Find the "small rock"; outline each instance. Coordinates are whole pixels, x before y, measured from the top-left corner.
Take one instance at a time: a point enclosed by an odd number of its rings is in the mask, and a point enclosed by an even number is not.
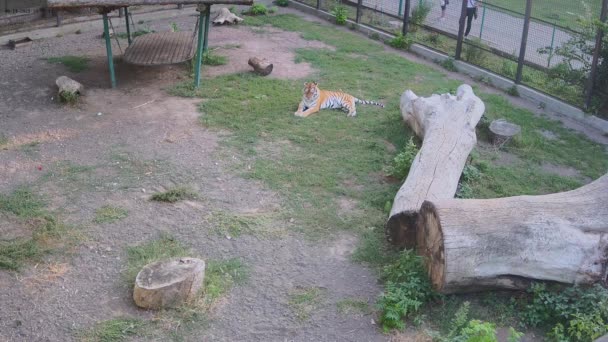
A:
[[[97,116],[101,116],[104,114],[100,112],[99,113],[98,111]]]
[[[142,188],[142,192],[145,193],[146,191],[146,189]]]

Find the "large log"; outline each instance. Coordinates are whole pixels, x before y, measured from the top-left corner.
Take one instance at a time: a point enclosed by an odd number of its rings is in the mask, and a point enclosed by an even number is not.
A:
[[[251,57],[248,61],[249,65],[254,68],[254,71],[258,74],[262,76],[266,76],[270,74],[272,72],[273,68],[273,64],[268,61],[268,60],[255,57]]]
[[[212,23],[217,25],[226,24],[237,24],[242,21],[244,20],[234,14],[227,8],[221,8],[220,10],[214,19],[213,19]]]
[[[194,4],[219,4],[242,5],[253,5],[253,0],[47,0],[47,7],[52,8],[99,7],[117,8],[129,6],[150,5],[162,5],[175,4],[179,5]]]
[[[386,228],[387,239],[393,244],[402,248],[413,248],[415,244],[415,235],[417,214],[424,200],[435,200],[454,197],[462,171],[468,157],[476,142],[475,128],[485,110],[484,104],[474,93],[469,85],[463,84],[457,90],[456,96],[448,94],[439,95],[435,94],[428,98],[417,97],[412,91],[408,90],[402,95],[400,105],[403,118],[417,136],[423,139],[422,147],[412,163],[408,176],[395,197]]]
[[[136,278],[133,295],[134,300],[137,306],[149,309],[156,309],[170,307],[177,307],[195,298],[203,283],[205,267],[204,261],[196,258],[181,257],[152,263],[145,266],[138,274]]]
[[[417,252],[424,256],[429,275],[434,288],[443,293],[467,292],[485,289],[525,289],[532,279],[574,284],[588,284],[606,281],[608,257],[608,174],[593,182],[573,191],[539,196],[523,196],[495,199],[447,199],[423,202],[417,232]]]

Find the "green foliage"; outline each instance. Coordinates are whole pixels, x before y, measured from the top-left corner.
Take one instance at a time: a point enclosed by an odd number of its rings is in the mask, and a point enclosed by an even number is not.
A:
[[[289,0],[275,0],[275,4],[278,6],[283,7],[287,7],[289,4]]]
[[[151,200],[156,201],[172,203],[183,200],[188,199],[195,199],[197,196],[195,191],[187,187],[182,186],[178,187],[172,188],[164,192],[156,193],[151,196]]]
[[[423,25],[427,17],[431,10],[431,7],[426,0],[424,0],[419,3],[419,5],[412,10],[410,21],[410,31],[414,32]]]
[[[341,25],[345,25],[347,21],[348,17],[348,8],[342,5],[337,5],[332,9],[331,14],[335,16],[335,18],[336,24]]]
[[[60,102],[70,105],[75,105],[78,101],[80,97],[79,93],[75,93],[67,91],[62,91],[58,94]]]
[[[71,72],[77,73],[85,70],[88,68],[88,64],[90,60],[88,57],[77,56],[73,56],[69,55],[70,56],[55,57],[51,57],[47,59],[48,62],[54,64],[62,64]]]
[[[412,37],[410,37],[410,35],[405,36],[401,33],[398,33],[396,36],[387,42],[392,47],[405,50],[409,50],[414,41]]]
[[[336,304],[338,312],[343,315],[354,314],[368,314],[371,310],[367,302],[363,300],[357,299],[345,299],[337,302]]]
[[[127,340],[131,336],[135,336],[143,332],[148,323],[139,319],[126,317],[120,317],[109,320],[100,322],[95,325],[95,327],[90,330],[83,333],[81,337],[83,341],[92,342],[119,342]]]
[[[243,13],[245,14],[255,16],[261,15],[265,15],[269,12],[268,11],[265,5],[260,3],[255,3],[257,4],[253,4],[248,10]]]
[[[454,62],[456,61],[454,59],[450,57],[450,58],[445,59],[442,61],[438,63],[447,70],[450,71],[454,72],[458,71],[458,70]]]
[[[277,12],[278,11],[278,7],[277,6],[273,6],[269,8],[268,11],[269,14],[273,14]]]
[[[177,24],[178,23],[172,22],[170,24],[170,28],[171,32],[179,32],[179,28]]]
[[[463,59],[468,62],[477,65],[483,65],[485,61],[488,57],[488,53],[486,51],[487,47],[480,39],[476,38],[472,38],[469,44],[464,44],[463,55]]]
[[[417,256],[413,251],[406,250],[400,253],[398,261],[384,267],[381,278],[385,281],[385,289],[378,301],[377,306],[380,311],[380,322],[384,331],[387,332],[393,329],[397,329],[402,330],[405,326],[404,319],[409,316],[417,312],[425,302],[431,298],[433,294],[428,278],[424,269],[421,257]]]
[[[529,290],[532,297],[523,314],[523,321],[527,324],[534,327],[552,327],[548,336],[554,341],[567,340],[577,342],[590,342],[608,332],[608,290],[598,285],[589,288],[573,287],[548,289],[545,284],[533,284]]]
[[[393,164],[387,168],[386,172],[393,177],[400,179],[404,179],[408,175],[411,165],[415,158],[417,154],[419,149],[417,145],[413,142],[413,136],[409,140],[403,149],[393,160]]]
[[[228,64],[227,63],[228,58],[225,56],[215,54],[211,51],[207,51],[203,53],[202,64],[205,65],[216,66]]]
[[[508,94],[512,96],[519,97],[519,92],[517,86],[518,85],[513,85],[513,86],[507,89],[506,92]]]
[[[210,260],[207,263],[207,267],[205,273],[205,279],[204,283],[205,291],[205,301],[209,304],[216,300],[231,289],[235,285],[240,285],[245,283],[249,278],[249,269],[239,259],[233,258],[220,261]]]
[[[312,287],[310,288],[298,288],[293,291],[289,295],[289,304],[292,310],[295,314],[298,319],[303,321],[309,319],[314,310],[316,310],[320,305],[322,301],[325,292],[321,289],[316,287]]]
[[[230,12],[234,14],[237,14],[236,10],[236,6],[230,6],[229,9]]]
[[[380,35],[376,32],[372,32],[371,34],[370,32],[369,38],[373,40],[380,40]]]
[[[67,228],[54,214],[45,209],[45,203],[29,189],[25,188],[20,188],[7,195],[0,194],[0,213],[8,214],[15,217],[17,222],[33,231],[31,237],[26,237],[0,240],[0,269],[19,270],[27,261],[40,259],[40,257],[56,248],[60,248],[62,244],[62,239],[68,239]]]
[[[127,217],[129,212],[124,208],[116,207],[108,205],[105,205],[96,210],[95,214],[94,223],[109,223],[117,221]]]

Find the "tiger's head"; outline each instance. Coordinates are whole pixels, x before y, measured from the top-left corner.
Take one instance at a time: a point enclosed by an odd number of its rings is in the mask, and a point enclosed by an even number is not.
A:
[[[315,99],[318,95],[319,94],[319,90],[317,82],[307,82],[304,84],[303,95],[304,99],[309,100]]]

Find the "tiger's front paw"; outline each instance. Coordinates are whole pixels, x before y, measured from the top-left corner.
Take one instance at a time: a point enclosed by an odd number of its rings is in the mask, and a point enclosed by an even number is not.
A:
[[[295,116],[302,117],[304,116],[303,112],[298,112],[298,111],[294,113]]]

